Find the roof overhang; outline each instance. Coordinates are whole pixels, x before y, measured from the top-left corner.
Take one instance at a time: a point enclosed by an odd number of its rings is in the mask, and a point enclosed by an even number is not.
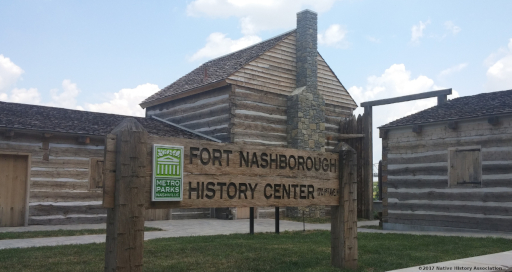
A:
[[[160,104],[178,99],[196,94],[216,88],[222,87],[227,85],[230,84],[225,81],[227,80],[220,80],[215,82],[214,82],[181,92],[182,93],[175,94],[161,98],[139,104],[143,109]]]

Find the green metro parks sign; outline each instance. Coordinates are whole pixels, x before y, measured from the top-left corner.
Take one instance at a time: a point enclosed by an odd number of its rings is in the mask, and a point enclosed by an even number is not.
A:
[[[184,150],[183,146],[153,145],[153,147],[153,168],[152,191],[152,201],[181,201],[183,198],[183,172]]]

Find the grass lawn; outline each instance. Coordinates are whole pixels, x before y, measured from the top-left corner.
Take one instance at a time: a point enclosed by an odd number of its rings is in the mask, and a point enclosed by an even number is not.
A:
[[[105,234],[107,230],[103,229],[86,229],[82,230],[65,230],[43,231],[38,231],[16,232],[0,232],[0,240],[13,239],[41,238],[46,237],[72,236],[88,235],[99,234]],[[151,227],[145,227],[145,231],[160,231],[163,229]]]
[[[195,237],[169,238],[146,241],[144,247],[144,271],[319,271],[340,271],[330,267],[330,233],[326,231],[309,231],[305,232],[283,232],[279,235],[271,233],[250,235],[242,234]],[[479,238],[422,236],[398,234],[359,233],[359,271],[384,271],[431,263],[512,250],[512,242],[506,239],[496,238]],[[0,250],[0,271],[102,271],[104,263],[104,244],[92,244],[20,249]]]

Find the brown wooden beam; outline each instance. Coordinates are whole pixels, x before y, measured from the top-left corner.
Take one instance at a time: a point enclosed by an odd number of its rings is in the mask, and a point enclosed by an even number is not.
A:
[[[363,139],[363,149],[362,156],[363,154],[362,183],[363,199],[361,200],[362,206],[362,217],[366,219],[373,219],[373,155],[373,151],[372,108],[371,106],[367,106],[364,108],[363,121],[363,131],[365,136]]]
[[[125,118],[111,133],[116,135],[116,169],[115,192],[115,204],[113,209],[107,209],[107,230],[105,254],[105,271],[142,271],[143,257],[144,227],[145,201],[144,196],[146,177],[147,175],[146,170],[149,166],[147,160],[147,142],[148,134],[142,125],[133,118]]]
[[[434,97],[444,96],[452,94],[452,89],[450,88],[451,89],[446,89],[442,90],[427,92],[411,95],[397,97],[385,99],[370,101],[365,102],[361,103],[361,107],[368,107],[382,105],[397,103],[409,101],[422,99]],[[439,98],[438,101],[439,103]]]

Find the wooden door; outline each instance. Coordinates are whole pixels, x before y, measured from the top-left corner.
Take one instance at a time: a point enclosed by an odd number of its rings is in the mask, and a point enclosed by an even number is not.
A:
[[[28,156],[0,154],[0,227],[24,226],[25,220],[27,190],[28,160]]]
[[[237,219],[249,219],[250,215],[250,208],[248,207],[242,207],[244,208],[238,207],[237,210]]]

